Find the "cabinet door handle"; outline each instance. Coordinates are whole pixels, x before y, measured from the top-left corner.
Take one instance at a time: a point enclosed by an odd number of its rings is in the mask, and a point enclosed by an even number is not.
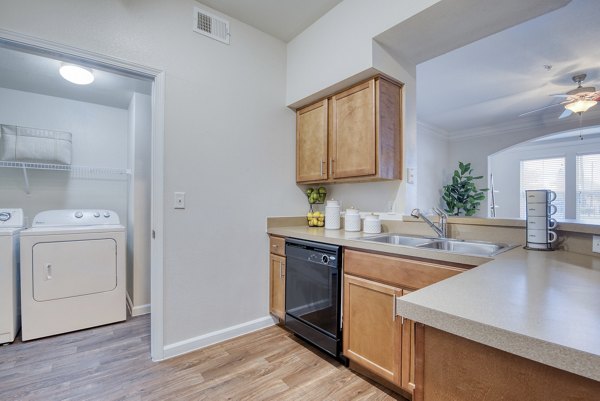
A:
[[[323,176],[323,164],[324,162],[321,158],[320,167],[320,176]]]
[[[393,314],[393,321],[396,321],[396,297],[394,294],[392,298],[393,304],[392,312]]]
[[[277,244],[273,244],[272,247],[276,249],[278,248],[278,245]]]
[[[333,176],[334,166],[333,168],[334,163],[334,159],[331,159],[330,164],[330,175]]]
[[[283,278],[282,267],[282,263],[283,262],[279,261],[279,269],[280,279]]]
[[[46,264],[46,280],[51,280],[52,278],[52,265],[50,264]]]

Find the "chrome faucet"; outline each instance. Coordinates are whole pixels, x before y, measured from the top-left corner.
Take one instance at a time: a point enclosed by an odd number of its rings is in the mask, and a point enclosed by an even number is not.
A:
[[[439,238],[447,238],[447,221],[448,215],[437,207],[431,209],[437,214],[439,219],[439,223],[437,224],[433,222],[423,214],[421,212],[418,208],[412,210],[411,215],[413,217],[422,219],[432,228]]]

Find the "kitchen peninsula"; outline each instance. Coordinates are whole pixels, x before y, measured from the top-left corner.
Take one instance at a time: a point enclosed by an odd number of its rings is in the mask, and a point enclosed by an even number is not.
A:
[[[414,400],[478,400],[513,399],[542,400],[557,399],[594,400],[600,390],[600,258],[589,252],[585,254],[562,250],[553,252],[527,251],[518,247],[491,258],[364,241],[363,234],[310,228],[282,219],[269,219],[268,234],[338,244],[346,250],[465,266],[460,273],[402,296],[396,296],[395,312],[402,321],[416,322],[411,336],[415,347],[410,366],[402,366],[414,376]],[[524,241],[523,227],[519,221],[450,218],[450,236],[469,236],[481,239]],[[564,249],[578,250],[600,229],[597,225],[563,224]],[[411,234],[430,234],[423,224],[391,221],[384,225],[386,232],[405,232]]]

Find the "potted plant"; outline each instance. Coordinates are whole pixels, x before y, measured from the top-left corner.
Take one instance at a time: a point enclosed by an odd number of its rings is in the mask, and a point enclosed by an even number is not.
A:
[[[442,198],[446,205],[445,211],[450,215],[459,216],[462,212],[466,216],[473,216],[479,209],[480,204],[485,198],[485,193],[488,189],[478,189],[474,181],[484,178],[481,176],[472,176],[471,163],[464,163],[459,161],[459,167],[453,174],[451,183],[443,187]]]

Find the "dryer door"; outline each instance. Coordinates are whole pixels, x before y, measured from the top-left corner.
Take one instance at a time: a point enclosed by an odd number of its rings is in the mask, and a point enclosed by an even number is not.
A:
[[[37,243],[33,247],[33,273],[33,298],[37,301],[46,301],[110,291],[116,288],[117,282],[117,246],[114,239],[95,239],[74,241]]]

